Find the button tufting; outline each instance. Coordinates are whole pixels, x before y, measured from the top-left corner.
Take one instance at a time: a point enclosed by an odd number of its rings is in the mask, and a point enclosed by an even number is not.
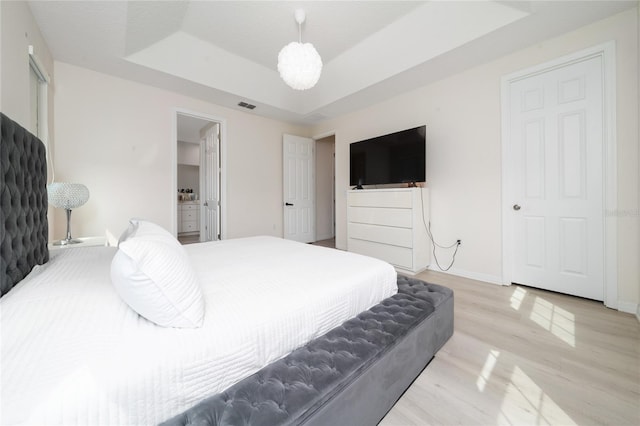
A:
[[[238,418],[247,418],[258,414],[243,413],[249,404],[255,409],[260,409],[259,417],[283,419],[284,424],[290,419],[285,407],[289,407],[294,412],[297,404],[312,404],[316,397],[341,384],[342,380],[374,358],[383,348],[397,340],[434,309],[433,300],[442,301],[451,294],[450,290],[436,286],[432,287],[421,281],[398,278],[398,293],[312,342],[313,347],[306,346],[293,352],[283,359],[267,367],[270,374],[262,372],[243,380],[230,388],[231,395],[253,395],[257,398],[265,398],[263,392],[267,392],[267,388],[256,390],[256,384],[264,384],[266,374],[272,384],[276,379],[283,388],[278,387],[280,399],[271,397],[268,404],[261,404],[255,401],[217,408],[215,397],[192,408],[202,407],[217,418],[222,418],[222,409],[225,416],[238,416]],[[218,396],[225,402],[229,399],[225,396]],[[286,370],[295,365],[296,370]],[[308,388],[304,392],[302,387]]]
[[[0,295],[9,291],[11,287],[30,272],[33,266],[46,263],[49,258],[46,235],[48,227],[47,216],[46,168],[45,149],[42,142],[4,114],[0,113],[2,133],[2,157],[0,161],[3,167],[0,173],[3,183],[3,194],[12,194],[2,199],[2,210],[5,215],[4,220],[5,230],[0,237],[0,250],[4,254],[0,272]],[[17,173],[20,169],[24,173]]]

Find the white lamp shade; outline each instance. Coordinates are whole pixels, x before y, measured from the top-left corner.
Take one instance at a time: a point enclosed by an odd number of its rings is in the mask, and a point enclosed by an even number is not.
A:
[[[311,43],[307,43],[291,42],[282,48],[278,56],[278,70],[282,79],[292,88],[298,90],[304,90],[312,88],[319,80],[323,66],[321,57]]]
[[[69,209],[74,209],[81,206],[87,202],[90,194],[88,189],[84,184],[70,183],[55,182],[48,185],[48,203],[58,208]]]

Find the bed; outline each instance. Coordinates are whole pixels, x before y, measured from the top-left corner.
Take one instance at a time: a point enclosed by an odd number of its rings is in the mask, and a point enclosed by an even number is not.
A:
[[[120,247],[86,247],[47,252],[46,162],[41,142],[2,114],[2,219],[3,223],[0,314],[2,386],[0,424],[274,424],[376,424],[453,332],[453,294],[449,289],[398,276],[389,264],[364,256],[268,237],[256,237],[185,246],[165,259],[161,276],[170,284],[193,279],[197,284],[194,300],[186,311],[187,325],[166,324],[131,301],[122,289],[118,272],[125,269],[118,262],[133,246],[148,254],[149,239],[161,233],[143,220],[133,220],[121,239]],[[186,273],[168,264],[182,255],[191,266]],[[163,258],[154,252],[150,262]]]

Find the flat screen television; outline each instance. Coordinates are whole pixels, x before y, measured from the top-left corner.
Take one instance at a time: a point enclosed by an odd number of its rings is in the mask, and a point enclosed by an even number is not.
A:
[[[426,142],[426,127],[425,125],[357,142],[350,144],[350,184],[360,188],[364,185],[391,184],[421,182],[425,182]]]

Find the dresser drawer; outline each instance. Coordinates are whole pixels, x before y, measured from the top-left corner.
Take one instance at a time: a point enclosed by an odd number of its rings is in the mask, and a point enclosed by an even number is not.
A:
[[[357,223],[349,223],[349,237],[355,239],[370,241],[396,246],[411,248],[413,245],[412,229],[363,224]]]
[[[362,207],[352,207],[354,206],[348,208],[348,218],[349,222],[397,227],[408,228],[412,228],[412,210],[408,209],[388,208]]]
[[[377,258],[385,261],[395,266],[411,270],[413,267],[413,253],[411,249],[403,247],[394,246],[349,238],[348,241],[348,251],[357,253]]]
[[[182,232],[195,232],[199,231],[199,226],[198,222],[194,221],[183,221],[182,224]]]
[[[407,208],[408,209],[412,208],[412,194],[408,191],[397,191],[393,192],[373,191],[361,190],[348,193],[348,206],[373,207]]]
[[[196,210],[186,210],[184,211],[183,211],[181,216],[183,221],[197,221],[197,220],[199,216],[199,212]]]
[[[200,206],[196,204],[181,204],[180,206],[183,212],[190,211],[196,211],[198,210]]]

